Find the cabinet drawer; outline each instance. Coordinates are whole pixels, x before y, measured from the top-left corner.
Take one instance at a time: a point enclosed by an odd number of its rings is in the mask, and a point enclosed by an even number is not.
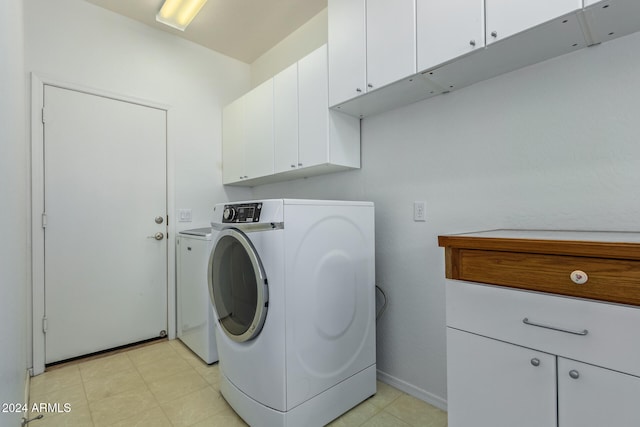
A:
[[[584,300],[454,280],[447,280],[447,326],[542,351],[640,376],[640,341],[638,333],[640,329],[640,308]]]
[[[457,268],[458,279],[573,296],[629,304],[640,305],[640,261],[629,260],[538,254],[484,250],[459,249]],[[582,284],[577,284],[572,281],[570,274],[575,271],[585,272],[589,280]]]

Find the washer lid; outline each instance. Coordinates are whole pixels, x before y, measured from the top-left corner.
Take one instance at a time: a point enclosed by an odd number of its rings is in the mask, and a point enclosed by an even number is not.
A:
[[[211,237],[212,231],[211,227],[206,227],[202,228],[192,229],[180,231],[179,234],[186,235],[190,235],[204,237]]]

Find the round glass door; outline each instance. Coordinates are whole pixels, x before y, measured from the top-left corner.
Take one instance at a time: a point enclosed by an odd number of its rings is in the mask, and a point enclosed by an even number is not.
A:
[[[250,240],[238,229],[225,229],[219,233],[210,257],[208,274],[210,297],[223,331],[234,341],[241,342],[250,340],[259,334],[266,316],[268,301],[267,279],[260,260]]]

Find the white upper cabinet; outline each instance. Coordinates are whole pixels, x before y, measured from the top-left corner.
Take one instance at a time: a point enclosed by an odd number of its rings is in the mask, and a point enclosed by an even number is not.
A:
[[[327,173],[322,171],[353,169],[360,167],[360,123],[359,119],[328,109],[327,47],[323,46],[302,59],[298,62],[299,110],[299,162],[300,172],[304,174]]]
[[[424,71],[455,58],[485,46],[484,11],[484,0],[416,0],[417,28],[417,71]]]
[[[298,166],[298,65],[297,63],[290,66],[278,74],[274,78],[274,131],[275,139],[274,143],[275,163],[274,172],[277,173],[296,169]]]
[[[245,95],[245,118],[244,122],[245,128],[245,180],[269,175],[274,173],[274,106],[273,79],[269,79]]]
[[[329,105],[336,105],[360,95],[366,91],[366,44],[365,15],[365,0],[328,0],[328,18],[329,26],[328,30],[329,68]]]
[[[381,87],[416,73],[416,5],[415,0],[366,0],[367,81],[367,91]]]
[[[486,45],[508,37],[525,30],[582,8],[582,0],[485,0],[486,18]]]
[[[246,98],[242,97],[223,108],[222,118],[222,134],[223,168],[223,183],[226,184],[239,181],[244,179],[245,171],[244,151],[245,147],[244,105]]]
[[[328,109],[328,79],[327,46],[324,45],[227,106],[223,110],[223,183],[250,186],[341,171],[360,167],[360,119]]]
[[[299,167],[306,167],[328,162],[328,107],[327,58],[327,50],[324,46],[305,57],[298,62],[299,94]]]

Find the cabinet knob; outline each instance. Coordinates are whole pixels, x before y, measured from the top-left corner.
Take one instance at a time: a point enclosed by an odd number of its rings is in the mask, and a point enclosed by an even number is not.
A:
[[[292,163],[291,168],[296,168],[296,166],[297,165],[293,164]]]
[[[587,282],[588,280],[588,274],[581,270],[574,270],[570,275],[571,280],[576,284],[583,284]]]
[[[356,92],[361,93],[362,91],[362,89],[360,88],[356,88]]]
[[[370,83],[367,84],[368,88],[373,88],[373,85]]]
[[[298,163],[298,165],[299,167],[303,166],[303,163]]]
[[[476,41],[474,40],[470,40],[469,45],[470,43],[470,45],[475,47],[476,45]]]
[[[492,31],[491,34],[492,37],[497,38],[497,35],[498,37],[497,31]]]
[[[569,376],[573,379],[578,379],[580,376],[579,372],[576,370],[572,370],[569,372]]]
[[[540,364],[541,363],[539,359],[537,358],[532,358],[530,362],[534,367],[538,367]]]

